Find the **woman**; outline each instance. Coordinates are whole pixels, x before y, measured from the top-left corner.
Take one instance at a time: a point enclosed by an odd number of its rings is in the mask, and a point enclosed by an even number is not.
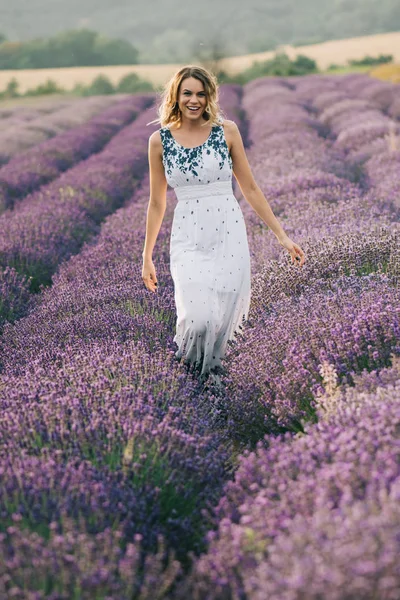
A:
[[[200,377],[203,381],[211,376],[211,381],[219,383],[218,372],[229,341],[240,330],[248,315],[250,300],[250,257],[243,214],[232,190],[232,172],[236,178],[245,199],[276,236],[279,243],[291,254],[291,262],[303,266],[305,258],[303,250],[286,235],[253,177],[245,152],[240,132],[234,121],[223,119],[218,103],[218,88],[215,76],[202,67],[188,65],[179,70],[166,85],[158,111],[159,118],[151,123],[161,123],[161,128],[149,136],[150,197],[147,215],[146,238],[143,253],[142,279],[147,289],[153,292],[157,289],[157,278],[152,254],[165,212],[167,183],[174,188],[178,201],[174,213],[170,242],[170,267],[174,284],[177,315],[175,342],[178,346],[176,358],[183,358],[186,364],[200,370]]]

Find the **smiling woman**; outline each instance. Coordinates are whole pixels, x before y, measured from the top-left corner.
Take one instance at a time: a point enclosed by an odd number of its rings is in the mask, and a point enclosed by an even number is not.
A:
[[[174,341],[178,347],[175,356],[199,371],[201,380],[209,378],[212,383],[221,384],[219,376],[228,344],[242,329],[248,315],[251,295],[250,282],[250,257],[244,218],[232,187],[232,175],[234,171],[245,197],[274,232],[281,243],[291,252],[293,262],[295,255],[304,259],[302,250],[287,237],[254,180],[245,153],[240,133],[236,124],[224,118],[218,104],[218,88],[215,76],[201,67],[187,66],[180,70],[167,85],[158,112],[161,127],[151,135],[149,140],[150,198],[147,216],[146,239],[143,254],[142,278],[147,289],[153,292],[157,290],[157,279],[152,257],[153,248],[165,213],[167,184],[174,188],[178,201],[174,213],[170,243],[170,268],[174,283],[177,318]]]

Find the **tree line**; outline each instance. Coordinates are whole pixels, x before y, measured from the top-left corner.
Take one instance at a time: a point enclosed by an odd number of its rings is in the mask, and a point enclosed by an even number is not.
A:
[[[94,31],[86,29],[66,31],[46,39],[40,38],[24,42],[18,42],[8,41],[4,35],[0,34],[0,70],[14,69],[60,68],[65,67],[137,64],[139,60],[139,51],[129,42],[125,40],[108,38]]]

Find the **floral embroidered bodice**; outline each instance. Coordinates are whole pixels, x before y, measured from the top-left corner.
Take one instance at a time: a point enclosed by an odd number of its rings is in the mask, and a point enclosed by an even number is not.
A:
[[[210,136],[203,144],[192,148],[187,148],[179,144],[175,139],[167,126],[160,129],[160,133],[163,146],[163,164],[168,185],[173,188],[188,185],[200,185],[220,181],[232,181],[232,159],[227,145],[223,125],[212,126]]]

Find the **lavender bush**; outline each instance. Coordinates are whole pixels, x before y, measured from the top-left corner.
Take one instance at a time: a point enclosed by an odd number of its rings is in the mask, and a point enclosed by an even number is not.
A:
[[[397,367],[396,383],[369,394],[350,390],[337,400],[335,414],[306,429],[306,435],[292,436],[288,433],[278,438],[266,438],[258,447],[256,452],[244,454],[234,480],[225,486],[226,495],[221,499],[214,516],[219,529],[209,533],[209,552],[196,560],[192,572],[176,597],[198,599],[245,598],[295,598],[384,598],[389,600],[397,598],[400,581],[397,566],[399,547],[399,511],[400,459],[397,429],[399,425],[399,371]]]
[[[11,266],[21,273],[31,277],[31,291],[38,290],[41,284],[48,285],[59,263],[78,251],[84,241],[97,233],[99,225],[105,216],[120,206],[140,180],[147,158],[147,142],[145,138],[144,124],[149,117],[145,110],[132,125],[124,129],[110,141],[102,152],[83,161],[34,194],[26,196],[13,211],[8,210],[0,216],[1,229],[0,240],[0,265]]]
[[[134,119],[140,111],[144,109],[150,100],[145,97],[132,97],[113,105],[84,124],[69,130],[28,150],[19,154],[0,170],[0,188],[2,192],[2,207],[0,204],[0,211],[13,207],[15,202],[44,184],[55,178],[62,172],[97,152],[124,126]]]
[[[76,127],[84,123],[97,113],[123,98],[125,95],[111,95],[70,100],[65,100],[60,103],[53,100],[46,104],[42,103],[41,107],[37,106],[33,108],[21,107],[17,109],[6,109],[5,116],[0,122],[0,165],[5,163],[18,153],[26,150],[31,147],[73,127]]]
[[[0,333],[5,321],[12,322],[17,319],[22,317],[27,311],[32,301],[32,297],[29,290],[29,282],[26,277],[19,274],[12,268],[7,267],[0,270]]]

